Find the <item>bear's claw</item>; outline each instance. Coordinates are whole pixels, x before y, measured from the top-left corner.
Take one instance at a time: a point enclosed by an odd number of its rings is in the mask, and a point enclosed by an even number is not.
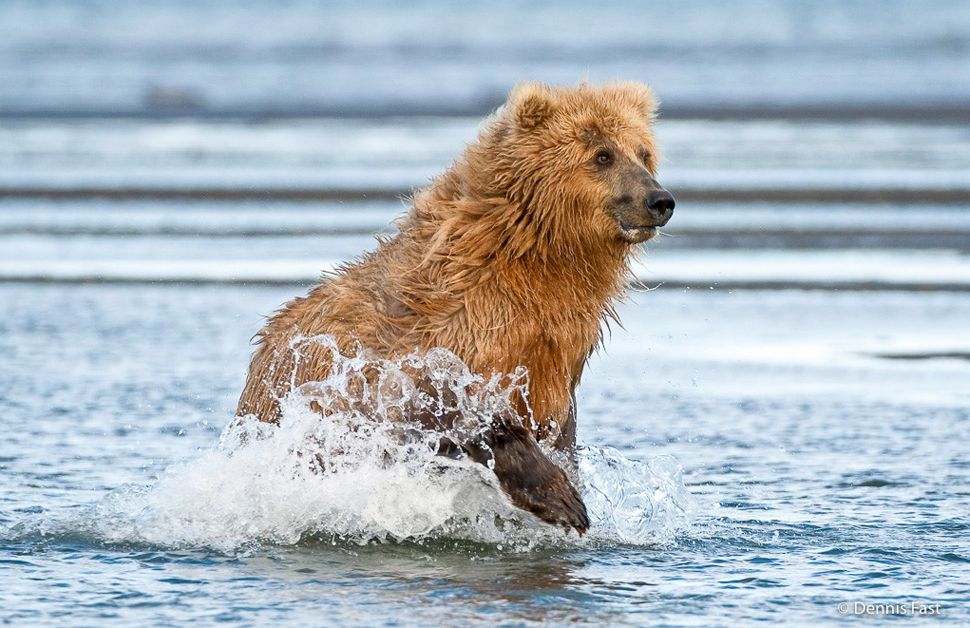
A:
[[[493,428],[486,440],[494,460],[494,470],[503,490],[516,506],[533,514],[551,524],[563,526],[567,531],[572,527],[581,535],[587,531],[590,524],[586,508],[580,496],[563,471],[544,454],[529,431],[520,425],[504,425]]]

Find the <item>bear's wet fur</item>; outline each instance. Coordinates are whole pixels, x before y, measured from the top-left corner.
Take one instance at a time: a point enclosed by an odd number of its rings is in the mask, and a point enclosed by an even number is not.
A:
[[[598,86],[552,87],[531,82],[516,86],[503,106],[483,124],[478,137],[444,173],[415,193],[410,211],[396,222],[398,234],[380,240],[377,249],[327,275],[306,297],[295,298],[273,315],[261,331],[237,412],[275,423],[281,418],[277,400],[295,385],[325,378],[330,369],[330,353],[306,344],[299,361],[293,361],[291,339],[327,334],[349,355],[358,344],[388,359],[440,346],[456,354],[473,372],[486,377],[528,369],[528,393],[514,400],[518,417],[496,417],[494,429],[479,442],[454,444],[480,463],[491,460],[502,488],[515,504],[549,522],[585,531],[589,524],[582,501],[565,474],[544,455],[535,440],[546,438],[569,453],[575,445],[574,393],[591,352],[601,343],[603,323],[615,318],[614,301],[622,295],[633,245],[651,238],[670,217],[674,200],[655,180],[658,157],[652,126],[657,106],[653,92],[642,83],[620,82]]]

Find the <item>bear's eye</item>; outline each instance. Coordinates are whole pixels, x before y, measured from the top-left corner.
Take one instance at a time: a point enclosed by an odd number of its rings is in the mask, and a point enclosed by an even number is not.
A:
[[[606,149],[602,149],[596,153],[595,160],[598,165],[605,166],[612,164],[614,159],[612,152]]]

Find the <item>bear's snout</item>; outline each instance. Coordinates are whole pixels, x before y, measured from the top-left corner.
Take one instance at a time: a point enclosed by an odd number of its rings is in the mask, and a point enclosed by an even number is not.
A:
[[[665,226],[672,216],[675,205],[675,201],[672,195],[666,189],[661,189],[650,192],[646,197],[644,203],[647,211],[654,222],[654,226]]]
[[[626,193],[616,198],[609,208],[609,212],[618,224],[621,238],[628,243],[636,244],[649,240],[657,234],[657,229],[666,225],[672,217],[675,205],[674,196],[651,177],[645,177],[636,183],[637,190],[632,194]]]

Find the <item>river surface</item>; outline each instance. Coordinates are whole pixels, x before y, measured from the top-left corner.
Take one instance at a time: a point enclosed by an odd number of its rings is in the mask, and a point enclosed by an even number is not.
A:
[[[765,619],[823,623],[839,619],[839,602],[940,603],[948,620],[967,622],[970,578],[970,462],[966,445],[970,432],[968,357],[935,357],[961,339],[966,352],[970,295],[897,292],[855,293],[662,289],[638,294],[619,310],[626,329],[615,329],[604,351],[594,358],[579,393],[580,430],[595,481],[613,491],[609,508],[597,507],[608,532],[583,540],[547,532],[539,543],[470,529],[394,539],[400,518],[423,512],[428,493],[406,495],[361,481],[362,500],[337,492],[337,502],[318,504],[318,486],[303,487],[313,512],[298,492],[283,499],[214,449],[242,384],[250,337],[266,313],[292,292],[279,288],[9,285],[0,286],[0,341],[5,433],[0,531],[5,616],[16,623],[176,622],[189,619],[368,624],[489,621],[534,622],[582,621],[712,623]],[[631,486],[666,485],[679,503],[652,513],[643,527],[643,496],[622,500]],[[371,529],[335,537],[344,517],[366,516],[370,509],[386,509]],[[457,506],[435,502],[447,514]]]

